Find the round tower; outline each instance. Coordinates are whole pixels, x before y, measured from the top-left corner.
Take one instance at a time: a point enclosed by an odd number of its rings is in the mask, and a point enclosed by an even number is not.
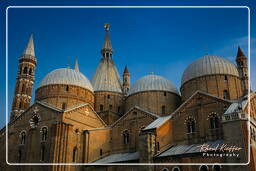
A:
[[[18,116],[28,108],[29,108],[31,100],[32,95],[32,91],[34,83],[35,75],[35,71],[37,60],[35,56],[34,45],[33,36],[31,35],[27,45],[22,56],[19,59],[18,71],[16,81],[14,97],[12,105],[11,120],[15,119]]]

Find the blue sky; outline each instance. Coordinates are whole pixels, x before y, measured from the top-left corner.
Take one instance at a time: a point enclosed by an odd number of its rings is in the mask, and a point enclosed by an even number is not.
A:
[[[132,83],[141,77],[152,72],[164,76],[173,82],[179,90],[182,73],[189,64],[198,58],[206,54],[222,56],[234,62],[237,50],[237,46],[240,45],[247,56],[248,40],[248,11],[246,8],[240,9],[186,9],[176,9],[172,8],[166,9],[126,9],[122,8],[116,9],[41,9],[16,9],[12,8],[8,10],[8,44],[9,48],[8,55],[8,76],[9,111],[11,106],[16,78],[18,59],[22,54],[31,33],[34,35],[35,49],[36,56],[38,60],[34,90],[37,88],[40,82],[46,74],[55,69],[65,67],[69,64],[73,67],[76,56],[79,61],[79,66],[80,70],[86,77],[90,79],[95,71],[101,57],[100,51],[104,38],[104,23],[110,23],[110,30],[111,40],[114,50],[114,61],[121,75],[126,64],[131,74],[131,81]],[[255,28],[255,23],[252,21],[251,44],[251,70],[252,86],[255,91],[256,87],[255,84],[256,63],[255,59],[256,51],[256,42],[255,33],[252,28]],[[1,110],[0,128],[5,124],[5,99],[1,97],[0,102]],[[5,81],[5,67],[3,61],[0,68],[0,79]],[[5,98],[5,84],[0,84],[0,95]],[[29,1],[19,4],[15,0],[11,5],[33,5]],[[119,5],[113,2],[108,4],[98,3],[92,5]],[[3,43],[5,39],[5,29],[0,36]],[[77,5],[64,0],[64,5]],[[39,1],[36,5],[51,5]],[[4,62],[5,52],[0,52]],[[1,4],[3,10],[8,4]],[[185,5],[176,3],[167,5]],[[210,3],[203,5],[219,5]],[[162,4],[156,4],[152,2],[152,5],[164,5]],[[1,13],[2,20],[5,14]],[[233,5],[225,3],[220,5]],[[57,5],[58,0],[52,5]],[[5,48],[4,42],[1,48]],[[251,16],[253,20],[256,16]],[[131,4],[127,3],[127,5],[137,5]],[[240,3],[244,5],[253,5]]]

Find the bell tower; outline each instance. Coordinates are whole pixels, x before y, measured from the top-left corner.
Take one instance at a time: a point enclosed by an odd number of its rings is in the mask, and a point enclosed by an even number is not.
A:
[[[19,59],[18,70],[17,74],[16,81],[14,96],[12,106],[11,116],[10,119],[12,120],[14,119],[27,109],[30,105],[32,95],[32,91],[34,82],[34,79],[35,75],[34,74],[36,66],[37,61],[35,56],[33,36],[31,35],[27,45],[22,56]]]
[[[127,94],[128,90],[129,92],[130,86],[130,74],[128,70],[128,68],[126,65],[124,70],[123,77],[123,88],[124,94]]]
[[[238,50],[236,59],[237,67],[242,84],[242,90],[244,95],[248,93],[248,71],[247,58],[244,54],[240,47],[238,47]]]

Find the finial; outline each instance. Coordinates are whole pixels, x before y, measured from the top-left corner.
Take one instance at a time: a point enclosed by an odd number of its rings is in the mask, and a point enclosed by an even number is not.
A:
[[[76,57],[75,63],[74,70],[79,71],[78,62],[78,58]]]
[[[108,31],[109,31],[109,28],[110,26],[107,22],[104,26],[105,30]]]
[[[205,50],[205,54],[208,55],[209,55],[209,50],[208,45],[206,45]]]

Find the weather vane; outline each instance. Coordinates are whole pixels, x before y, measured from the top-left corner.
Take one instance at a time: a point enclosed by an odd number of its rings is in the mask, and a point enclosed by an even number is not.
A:
[[[105,30],[108,31],[109,31],[109,28],[110,26],[107,22],[104,26]]]

